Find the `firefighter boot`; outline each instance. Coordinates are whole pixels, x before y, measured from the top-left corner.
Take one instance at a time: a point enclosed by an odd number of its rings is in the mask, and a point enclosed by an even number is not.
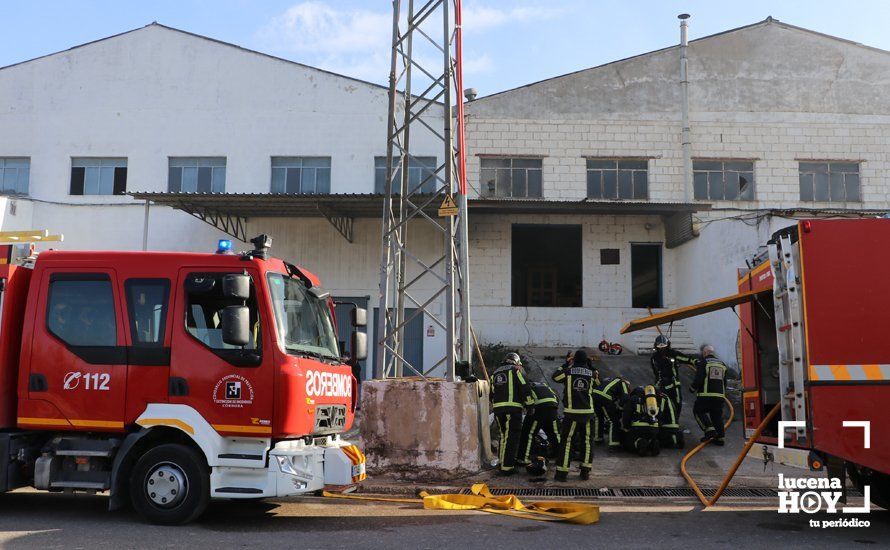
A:
[[[555,474],[554,480],[558,482],[566,482],[568,473],[569,472],[557,470]]]
[[[580,479],[583,480],[589,480],[590,476],[590,473],[591,469],[589,468],[581,467],[580,472]]]

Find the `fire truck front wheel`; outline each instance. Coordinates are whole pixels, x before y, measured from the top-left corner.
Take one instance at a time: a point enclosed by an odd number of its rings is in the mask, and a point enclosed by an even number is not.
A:
[[[170,525],[185,524],[197,519],[205,510],[209,501],[209,478],[208,469],[203,459],[195,450],[180,444],[164,444],[151,449],[141,456],[134,466],[130,480],[130,493],[133,505],[137,512],[151,523]]]

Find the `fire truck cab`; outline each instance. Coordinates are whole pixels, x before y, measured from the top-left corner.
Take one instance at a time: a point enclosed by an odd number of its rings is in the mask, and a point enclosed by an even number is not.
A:
[[[364,479],[364,454],[338,436],[353,425],[358,383],[351,367],[366,356],[365,334],[353,331],[353,358],[341,357],[333,316],[333,302],[314,274],[268,255],[270,239],[261,235],[252,251],[233,255],[224,244],[216,254],[149,252],[45,252],[24,265],[0,265],[2,308],[0,318],[0,482],[2,492],[27,485],[51,491],[110,491],[111,509],[130,501],[139,513],[154,523],[185,523],[201,515],[210,498],[247,499],[303,494],[331,486],[350,486]],[[353,311],[353,326],[366,324],[365,310]]]

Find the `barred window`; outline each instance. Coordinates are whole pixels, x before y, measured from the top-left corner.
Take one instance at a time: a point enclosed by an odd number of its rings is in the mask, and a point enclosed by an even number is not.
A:
[[[331,166],[331,157],[273,157],[271,167],[272,176],[271,183],[271,193],[300,194],[330,194]]]
[[[542,198],[542,159],[524,158],[482,158],[481,163],[481,181],[480,194],[485,197],[514,198]]]
[[[851,162],[799,162],[800,200],[808,202],[861,202],[859,163]]]
[[[122,195],[126,193],[127,168],[127,158],[72,158],[70,189],[70,195]]]
[[[587,159],[587,197],[591,199],[648,199],[648,162],[644,160],[598,159]]]
[[[30,158],[0,158],[0,194],[23,195],[27,195],[29,188]]]
[[[698,200],[732,200],[749,201],[754,200],[754,161],[714,160],[695,160],[693,164],[694,198]]]
[[[168,191],[177,192],[221,193],[225,192],[226,168],[226,157],[170,157],[169,161],[168,176]]]
[[[409,193],[420,187],[417,193],[432,194],[441,186],[441,182],[435,175],[437,164],[437,157],[411,157],[409,161],[408,175],[409,179]],[[386,157],[375,157],[375,193],[381,194],[385,193],[387,173],[386,166]],[[393,158],[393,167],[395,169],[394,184],[401,186],[401,171],[398,165],[398,159]],[[397,187],[394,191],[397,195],[401,189]]]

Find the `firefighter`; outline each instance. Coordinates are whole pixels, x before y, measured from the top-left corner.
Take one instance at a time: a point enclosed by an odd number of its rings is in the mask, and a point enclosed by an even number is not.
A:
[[[671,342],[665,335],[658,335],[655,341],[654,351],[650,358],[651,365],[655,379],[655,387],[667,394],[674,402],[676,413],[678,418],[682,409],[682,398],[681,387],[677,365],[678,363],[693,364],[693,359],[671,348]]]
[[[600,428],[610,449],[621,448],[621,407],[629,392],[629,382],[620,376],[612,378],[606,378],[594,391],[595,401]]]
[[[555,457],[559,441],[559,429],[557,412],[558,406],[558,398],[556,393],[546,382],[531,382],[529,386],[533,403],[532,407],[527,408],[525,417],[523,421],[519,449],[519,457],[517,462],[521,464],[528,464],[532,451],[534,437],[540,429],[547,437],[548,448],[546,453],[548,457]]]
[[[530,390],[521,370],[521,361],[518,354],[511,352],[506,355],[501,366],[492,373],[490,394],[494,413],[498,426],[500,435],[499,442],[499,474],[504,475],[510,475],[514,473],[521,430],[523,408],[532,403]]]
[[[552,376],[553,381],[564,384],[563,404],[564,408],[564,416],[561,428],[559,449],[555,477],[555,481],[566,481],[571,460],[572,447],[579,444],[583,449],[580,472],[581,480],[588,480],[592,464],[592,439],[594,408],[593,390],[596,378],[596,373],[589,360],[585,350],[579,349],[574,355],[571,362],[559,367]],[[580,444],[574,440],[574,434],[579,431],[583,434],[583,440]]]
[[[690,390],[696,393],[696,400],[694,404],[693,413],[698,424],[704,432],[704,436],[700,441],[705,441],[713,439],[715,444],[723,446],[725,442],[723,411],[727,372],[728,368],[715,354],[713,346],[706,344],[701,347],[701,358],[696,363],[695,379]]]
[[[659,444],[661,448],[674,448],[683,449],[685,445],[684,435],[679,424],[679,419],[673,404],[673,400],[665,393],[657,390],[656,395],[658,402],[659,414],[658,418],[659,424],[658,432]]]
[[[635,388],[628,397],[623,407],[622,412],[623,445],[625,449],[636,453],[640,456],[656,456],[660,453],[658,412],[656,389],[652,385],[644,387],[640,386]]]

